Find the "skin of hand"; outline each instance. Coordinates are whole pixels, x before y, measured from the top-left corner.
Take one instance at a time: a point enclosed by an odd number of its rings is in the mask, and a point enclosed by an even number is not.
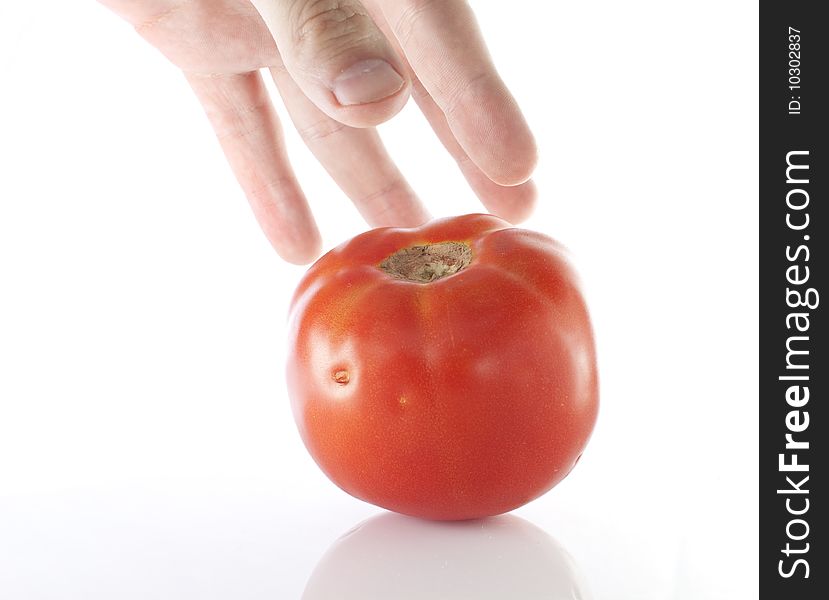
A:
[[[387,153],[374,126],[392,118],[412,96],[488,211],[516,223],[530,213],[537,193],[530,177],[536,161],[535,141],[513,97],[495,70],[470,7],[462,0],[116,0],[98,0],[132,24],[139,34],[182,70],[204,108],[228,160],[266,236],[281,257],[297,265],[312,261],[321,251],[321,239],[307,201],[290,167],[278,119],[263,81],[261,69],[267,68],[302,139],[371,226],[416,226],[428,220],[430,216]]]

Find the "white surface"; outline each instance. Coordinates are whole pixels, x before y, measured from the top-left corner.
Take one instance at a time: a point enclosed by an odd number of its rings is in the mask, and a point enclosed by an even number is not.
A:
[[[285,394],[282,368],[285,315],[290,292],[304,270],[281,263],[258,230],[199,108],[180,75],[123,24],[93,2],[5,3],[0,10],[0,442],[0,597],[12,599],[181,598],[299,598],[318,561],[337,537],[379,510],[351,499],[328,482],[308,457],[294,428]],[[533,125],[542,153],[537,178],[543,200],[527,226],[550,234],[572,247],[586,285],[599,345],[603,406],[594,438],[575,472],[554,491],[515,513],[549,533],[572,555],[595,599],[749,599],[757,596],[757,7],[750,2],[676,4],[653,1],[516,3],[475,3],[493,54]],[[382,131],[390,150],[435,215],[480,211],[478,204],[412,104]],[[293,164],[311,200],[328,248],[364,229],[360,218],[287,126]],[[416,577],[428,563],[410,555],[406,567]],[[492,568],[481,558],[480,577]]]

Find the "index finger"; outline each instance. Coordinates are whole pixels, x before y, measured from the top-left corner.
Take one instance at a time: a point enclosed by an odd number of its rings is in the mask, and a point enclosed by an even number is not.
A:
[[[464,0],[387,0],[379,3],[382,13],[404,52],[414,72],[445,115],[451,130],[468,156],[491,180],[502,185],[516,185],[528,180],[535,166],[537,154],[534,138],[515,100],[496,71],[483,40],[472,10]]]

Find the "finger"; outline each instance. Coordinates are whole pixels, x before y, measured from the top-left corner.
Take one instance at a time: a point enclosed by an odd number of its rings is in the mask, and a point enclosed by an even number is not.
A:
[[[181,3],[174,0],[144,0],[140,3],[133,0],[98,0],[98,2],[114,12],[124,19],[134,25],[138,25],[147,21],[164,15],[175,9]]]
[[[515,185],[527,180],[535,167],[537,151],[533,137],[517,104],[497,72],[490,58],[471,9],[463,0],[384,0],[379,5],[390,28],[400,44],[414,72],[445,115],[451,130],[468,156],[491,180],[503,185]]]
[[[348,195],[364,218],[372,226],[417,226],[430,219],[428,213],[389,156],[375,128],[353,128],[336,121],[318,109],[303,93],[285,69],[271,69],[272,74],[287,109],[299,133],[311,151],[342,190]]]
[[[207,76],[187,74],[188,80],[203,106],[232,168],[251,205],[256,218],[270,242],[281,257],[290,262],[300,264],[308,263],[320,253],[321,240],[307,202],[291,169],[285,150],[281,128],[260,74],[254,72],[237,75]]]
[[[456,138],[449,125],[446,116],[416,76],[409,75],[412,79],[412,96],[427,119],[438,138],[456,162],[473,190],[490,213],[517,224],[530,216],[537,198],[537,188],[531,179],[517,185],[503,186],[492,181],[470,158]],[[396,38],[392,35],[388,24],[376,9],[376,5],[372,4],[371,8],[375,9],[374,16],[382,30],[398,52],[402,55],[402,51]],[[403,58],[407,69],[412,68]]]
[[[307,97],[321,110],[333,119],[354,127],[364,127],[378,124],[390,118],[404,106],[409,94],[409,83],[400,60],[359,0],[252,0],[273,35],[287,70]]]
[[[458,142],[450,128],[445,115],[420,82],[416,78],[413,82],[412,96],[427,119],[441,142],[456,162],[473,190],[490,213],[503,218],[513,223],[518,223],[528,218],[534,207],[537,194],[536,186],[531,179],[514,186],[502,186],[489,179],[470,158]]]

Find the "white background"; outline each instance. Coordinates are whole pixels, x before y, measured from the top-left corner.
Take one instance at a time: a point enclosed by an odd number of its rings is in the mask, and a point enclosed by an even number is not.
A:
[[[293,424],[285,391],[283,364],[287,301],[304,269],[281,263],[260,232],[194,97],[178,72],[125,25],[94,2],[4,2],[0,8],[0,497],[0,597],[9,599],[176,598],[298,598],[320,557],[338,536],[381,510],[352,499],[327,481],[306,453]],[[539,207],[526,226],[554,236],[574,250],[594,317],[602,383],[602,409],[593,439],[579,466],[563,484],[515,514],[547,532],[570,553],[595,599],[747,599],[757,597],[757,158],[758,154],[757,7],[753,2],[636,2],[478,2],[475,8],[497,64],[523,107],[540,144]],[[412,103],[381,131],[391,152],[436,217],[482,210]],[[291,157],[321,227],[328,248],[365,229],[357,213],[286,124]],[[417,581],[434,579],[426,563],[411,553],[399,568]],[[520,577],[524,562],[497,553],[508,577]],[[465,567],[485,578],[494,565],[484,556]],[[375,557],[413,544],[403,531]]]

